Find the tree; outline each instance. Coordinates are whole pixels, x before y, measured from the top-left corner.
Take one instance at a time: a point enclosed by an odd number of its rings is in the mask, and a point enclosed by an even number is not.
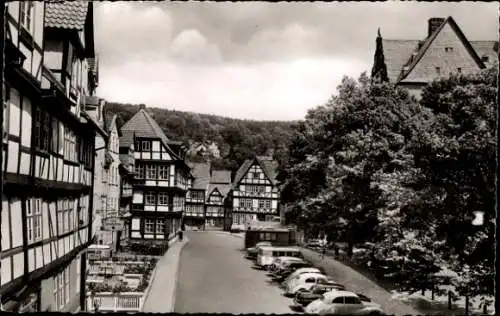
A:
[[[385,62],[382,39],[380,32],[380,27],[378,30],[378,35],[376,41],[376,49],[374,57],[374,62],[371,77],[373,81],[383,82],[387,82],[389,81],[387,73],[387,67]]]

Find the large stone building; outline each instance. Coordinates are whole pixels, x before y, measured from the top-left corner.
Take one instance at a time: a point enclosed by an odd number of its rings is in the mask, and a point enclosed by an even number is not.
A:
[[[48,2],[24,1],[1,4],[6,6],[5,54],[2,167],[4,179],[1,213],[1,283],[0,290],[2,310],[17,312],[66,311],[77,311],[84,306],[85,292],[85,251],[91,240],[92,207],[93,203],[94,143],[96,131],[106,134],[82,113],[85,96],[92,94],[96,86],[95,77],[88,63],[94,56],[93,2]]]
[[[278,162],[267,156],[258,156],[253,159],[246,160],[237,171],[234,178],[228,200],[230,205],[226,216],[231,219],[233,227],[246,228],[256,221],[268,221],[273,219],[279,215],[278,205],[279,199],[279,190],[277,176]]]
[[[428,20],[427,36],[424,40],[402,39],[382,39],[383,48],[382,52],[386,65],[389,82],[408,89],[411,94],[419,98],[422,88],[439,77],[448,76],[452,73],[461,73],[465,74],[475,72],[481,69],[492,66],[498,59],[498,41],[493,40],[483,41],[475,41],[467,39],[463,32],[452,17],[445,18],[432,18]]]
[[[128,242],[132,250],[139,250],[150,249],[150,251],[161,252],[167,249],[168,245],[175,241],[178,231],[180,231],[190,171],[184,160],[186,151],[185,147],[181,143],[169,140],[163,131],[143,106],[134,116],[121,127],[120,145],[125,148],[129,148],[133,143],[135,172],[132,188],[132,202],[131,206]]]

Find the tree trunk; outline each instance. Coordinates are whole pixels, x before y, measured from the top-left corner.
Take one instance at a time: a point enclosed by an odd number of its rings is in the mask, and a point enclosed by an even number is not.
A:
[[[434,300],[435,299],[435,295],[434,286],[432,286],[431,289],[431,299]]]
[[[350,260],[351,256],[352,258],[354,245],[353,242],[351,240],[348,240],[347,245],[347,255]]]
[[[486,299],[484,297],[483,300],[484,298],[483,305],[483,314],[487,315],[487,308],[488,310],[487,306],[488,307],[486,303]]]
[[[451,293],[453,292],[449,291],[448,292],[448,310],[452,310],[452,298]]]
[[[424,296],[425,296],[425,288],[422,288],[421,291],[421,295]]]
[[[469,313],[469,297],[467,294],[465,297],[465,315],[468,315]]]

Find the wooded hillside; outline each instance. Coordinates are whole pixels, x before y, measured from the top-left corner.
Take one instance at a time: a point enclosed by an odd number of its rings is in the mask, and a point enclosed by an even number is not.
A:
[[[190,160],[197,161],[210,159],[214,168],[228,168],[235,171],[245,159],[250,158],[254,155],[261,155],[272,152],[278,161],[282,160],[290,143],[294,127],[298,122],[284,121],[261,121],[236,119],[214,115],[202,114],[149,107],[145,106],[147,110],[163,129],[169,139],[182,141],[191,146]],[[138,111],[140,105],[108,102],[104,111],[118,114],[118,122],[119,128]],[[207,146],[214,143],[220,154],[220,159],[211,152],[202,153],[195,151],[199,144]]]

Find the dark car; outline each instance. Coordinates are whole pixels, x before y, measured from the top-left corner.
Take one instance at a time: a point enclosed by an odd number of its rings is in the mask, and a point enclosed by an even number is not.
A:
[[[318,299],[321,299],[323,294],[332,290],[338,289],[339,290],[345,290],[344,286],[340,284],[332,282],[327,283],[323,284],[320,283],[313,286],[310,291],[305,291],[297,292],[296,297],[295,295],[294,301],[295,305],[303,307],[307,306],[310,303]]]

